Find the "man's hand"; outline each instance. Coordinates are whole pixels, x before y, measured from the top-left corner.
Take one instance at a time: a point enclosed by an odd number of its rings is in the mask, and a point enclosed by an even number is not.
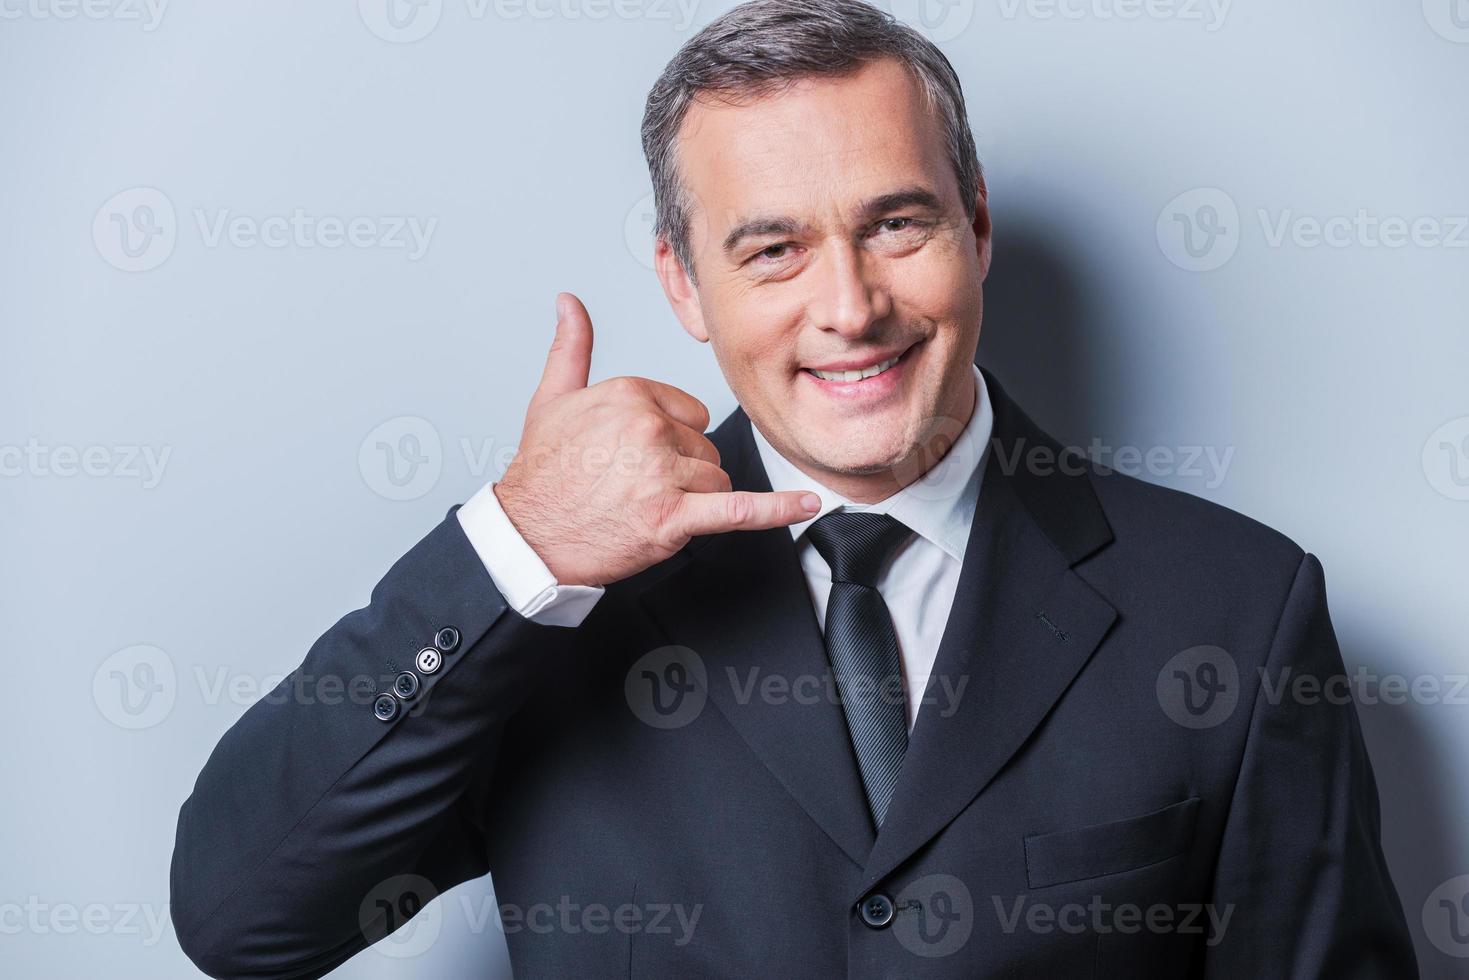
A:
[[[757,493],[733,492],[716,448],[704,435],[710,413],[698,399],[672,386],[641,378],[618,377],[588,387],[593,341],[592,325],[583,304],[571,293],[558,294],[556,332],[540,384],[528,407],[519,451],[494,491],[509,519],[562,585],[605,585],[631,576],[675,554],[692,536],[785,526],[811,518],[819,508],[819,497],[803,492]]]

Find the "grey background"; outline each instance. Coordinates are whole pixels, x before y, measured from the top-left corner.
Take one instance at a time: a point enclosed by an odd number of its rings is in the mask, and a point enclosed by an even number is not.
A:
[[[1,10],[0,243],[0,602],[7,648],[0,954],[10,976],[193,976],[166,922],[167,869],[177,808],[217,737],[424,532],[505,464],[551,334],[554,292],[578,291],[599,329],[593,378],[633,372],[680,384],[722,415],[734,405],[710,354],[680,332],[646,263],[647,180],[636,135],[644,92],[675,47],[729,4],[694,3],[691,22],[664,0],[429,3],[399,32],[384,18],[382,2],[167,4],[158,20],[123,0],[9,0]],[[1453,944],[1429,894],[1462,896],[1469,872],[1469,692],[1448,697],[1465,673],[1465,557],[1469,552],[1469,279],[1468,182],[1469,2],[1450,0],[1365,5],[1114,1],[895,3],[904,17],[924,16],[963,76],[990,188],[997,246],[980,358],[1064,441],[1160,449],[1148,478],[1206,496],[1276,526],[1322,558],[1347,667],[1441,684],[1438,696],[1359,706],[1382,792],[1386,848],[1428,977],[1469,976],[1469,944]],[[348,977],[462,975],[505,959],[483,880],[441,899],[438,938],[412,958],[367,951],[339,972]],[[325,243],[333,233],[271,248],[240,235],[296,208],[314,221],[360,219],[375,243],[399,216],[434,225],[426,249]],[[1312,244],[1309,221],[1359,213],[1419,224],[1415,242],[1393,246],[1355,229],[1341,245]],[[150,203],[159,234],[129,260],[113,217],[144,219]],[[1186,465],[1190,447],[1210,447],[1227,468]],[[209,233],[221,216],[245,219],[234,239]],[[129,446],[167,460],[153,478]]]

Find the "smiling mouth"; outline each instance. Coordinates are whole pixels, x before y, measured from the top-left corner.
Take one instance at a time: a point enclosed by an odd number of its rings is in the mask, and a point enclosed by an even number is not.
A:
[[[830,382],[856,382],[877,376],[892,368],[901,360],[902,353],[862,369],[832,371],[807,368],[808,373],[822,380]]]
[[[806,369],[822,381],[863,381],[868,378],[875,378],[898,362],[899,356],[882,361],[860,370],[818,370],[813,367]]]

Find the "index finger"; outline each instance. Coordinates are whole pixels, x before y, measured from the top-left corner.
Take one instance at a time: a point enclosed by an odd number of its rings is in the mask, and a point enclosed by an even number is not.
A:
[[[808,491],[757,492],[745,491],[710,493],[685,493],[678,509],[678,521],[682,532],[690,536],[714,534],[740,530],[759,530],[785,526],[811,519],[820,508],[820,497]]]

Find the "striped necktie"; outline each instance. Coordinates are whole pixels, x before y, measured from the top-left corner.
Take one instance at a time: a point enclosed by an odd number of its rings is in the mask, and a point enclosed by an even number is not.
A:
[[[889,610],[875,585],[881,570],[898,546],[911,536],[911,530],[886,514],[836,511],[821,517],[804,534],[831,568],[832,584],[825,617],[825,641],[874,822],[880,827],[887,811],[907,747],[907,716],[898,643]]]

